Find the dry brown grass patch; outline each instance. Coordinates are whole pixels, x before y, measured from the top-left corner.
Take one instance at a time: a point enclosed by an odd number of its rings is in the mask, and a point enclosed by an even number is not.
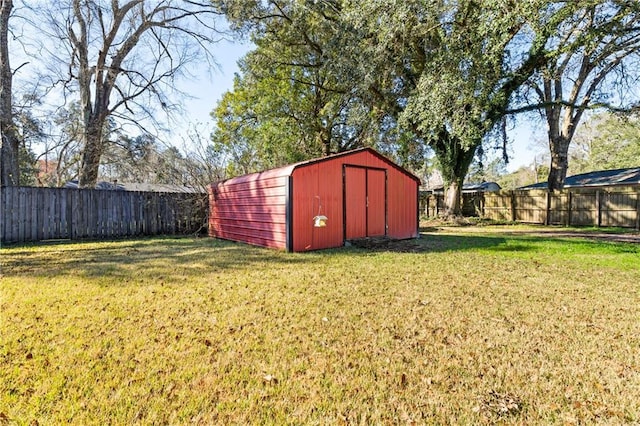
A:
[[[421,246],[418,254],[352,248],[304,254],[290,254],[212,240],[164,239],[11,248],[2,250],[0,346],[0,422],[54,424],[142,423],[195,424],[626,424],[640,421],[640,335],[638,331],[640,264],[635,246],[577,240],[561,241],[485,233],[453,234],[447,232],[430,234],[412,243]]]

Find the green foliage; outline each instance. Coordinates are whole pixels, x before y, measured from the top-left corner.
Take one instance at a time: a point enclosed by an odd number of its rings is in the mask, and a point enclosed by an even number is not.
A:
[[[449,9],[444,9],[437,18],[438,25],[434,27],[430,39],[434,45],[428,47],[428,57],[420,71],[418,79],[401,117],[419,132],[432,138],[439,137],[444,125],[450,138],[460,144],[462,148],[476,147],[488,131],[495,125],[494,118],[486,113],[493,107],[494,97],[502,96],[500,85],[505,67],[502,63],[504,55],[504,48],[513,36],[511,30],[518,15],[505,11],[496,17],[490,3],[481,8],[475,2],[465,2]],[[423,54],[424,44],[419,52],[408,52]]]
[[[19,143],[18,150],[18,158],[19,178],[18,185],[27,186],[33,186],[37,185],[38,171],[36,154],[32,150],[33,145],[44,140],[47,136],[43,130],[43,125],[42,121],[35,117],[29,109],[25,108],[14,108],[13,119],[15,123],[16,135]]]
[[[309,120],[305,113],[313,113],[311,86],[300,84],[282,75],[285,71],[276,69],[263,71],[270,74],[255,78],[250,75],[236,77],[233,91],[225,93],[222,99],[212,114],[217,124],[212,138],[215,148],[228,154],[230,174],[246,173],[278,166],[321,155],[322,151],[322,144],[313,128],[314,120]]]
[[[498,138],[505,142],[504,119],[514,111],[532,108],[526,95],[536,79],[573,52],[588,51],[598,40],[585,34],[562,43],[557,34],[575,27],[585,9],[604,2],[566,2],[547,0],[481,0],[340,1],[309,2],[300,0],[257,2],[229,1],[217,2],[237,30],[251,36],[257,47],[245,60],[233,94],[226,96],[216,113],[219,129],[214,137],[219,147],[225,147],[240,169],[247,170],[294,160],[300,156],[334,152],[356,145],[372,145],[418,169],[423,167],[428,148],[434,151],[445,183],[455,190],[448,209],[455,214],[460,204],[455,188],[460,186],[479,147]]]
[[[530,166],[523,166],[511,173],[503,174],[498,177],[497,181],[503,190],[512,190],[520,187],[545,181],[549,171],[548,165],[534,164]]]
[[[511,93],[523,78],[506,53],[517,37],[522,44],[531,44],[525,23],[538,1],[505,9],[504,2],[390,2],[329,2],[311,3],[292,0],[280,3],[226,1],[219,4],[238,30],[250,33],[257,47],[243,62],[242,76],[237,78],[233,94],[227,94],[215,112],[218,125],[214,140],[221,147],[225,147],[233,161],[243,171],[274,165],[319,152],[333,152],[352,147],[355,143],[375,146],[406,164],[419,169],[423,166],[428,147],[434,150],[446,182],[462,181],[478,147],[503,115]]]
[[[341,27],[337,9],[328,2],[314,4],[298,1],[288,1],[278,4],[270,2],[266,4],[226,0],[219,5],[237,29],[249,33],[257,47],[241,61],[241,75],[236,76],[233,92],[227,92],[213,114],[217,127],[212,138],[216,148],[227,154],[231,173],[254,171],[371,144],[367,134],[371,117],[371,109],[357,98],[357,94],[351,88],[354,78],[343,65],[344,46],[352,46],[346,39],[350,34]]]
[[[18,158],[20,172],[19,181],[19,185],[24,186],[37,186],[37,181],[38,169],[36,165],[36,157],[33,151],[22,145],[20,147]]]
[[[608,113],[603,113],[592,118],[577,130],[576,137],[576,142],[572,153],[570,170],[572,174],[601,170],[635,167],[640,167],[640,118],[636,115],[619,115]]]
[[[510,2],[506,1],[481,1],[427,2],[416,0],[403,2],[371,2],[363,7],[358,3],[352,4],[348,17],[356,28],[365,27],[375,42],[364,46],[368,58],[366,75],[378,75],[371,83],[382,107],[398,118],[400,125],[418,136],[414,143],[425,143],[434,150],[446,185],[454,190],[448,212],[456,214],[459,207],[459,189],[477,150],[483,142],[500,133],[493,131],[504,119],[513,94],[537,68],[546,55],[544,46],[549,33],[539,23],[550,21],[558,12],[545,8],[545,1]]]
[[[502,176],[506,174],[506,166],[504,162],[501,158],[493,158],[486,164],[482,161],[474,161],[471,165],[467,174],[466,179],[469,182],[475,183],[486,182],[497,182],[500,178]]]

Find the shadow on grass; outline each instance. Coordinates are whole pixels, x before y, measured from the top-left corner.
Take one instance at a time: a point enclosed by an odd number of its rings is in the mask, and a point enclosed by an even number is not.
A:
[[[538,235],[506,233],[487,234],[481,235],[467,234],[441,233],[428,231],[421,234],[419,239],[400,240],[380,239],[373,238],[354,241],[352,250],[364,251],[413,253],[461,251],[483,251],[489,253],[520,253],[531,252],[576,253],[580,252],[585,254],[604,253],[614,254],[621,253],[640,253],[640,244],[636,244],[608,239],[588,238],[578,235],[560,235],[542,234]]]
[[[29,244],[5,249],[2,258],[2,273],[6,276],[29,276],[44,280],[72,275],[92,279],[104,277],[109,285],[119,282],[123,285],[132,280],[163,280],[179,282],[191,276],[201,276],[221,271],[235,270],[239,272],[269,270],[283,266],[298,265],[302,267],[325,261],[328,256],[342,256],[347,257],[379,252],[419,253],[485,249],[500,247],[505,244],[505,238],[493,236],[469,236],[428,234],[419,239],[403,240],[388,240],[384,247],[346,247],[295,254],[212,238],[143,238],[131,240],[73,242],[69,241],[41,244]]]
[[[350,243],[351,247],[335,250],[340,250],[343,252],[352,252],[356,251],[414,253],[439,252],[473,250],[487,250],[492,248],[501,247],[505,250],[510,250],[510,247],[505,246],[507,239],[499,236],[469,236],[445,234],[421,234],[420,239],[415,239],[397,240],[384,237],[375,237],[352,240]],[[524,251],[528,248],[524,244],[519,250]]]
[[[73,275],[90,278],[121,278],[124,285],[128,280],[140,277],[151,279],[184,280],[185,277],[203,275],[225,270],[235,270],[239,272],[268,270],[281,266],[295,265],[303,266],[325,261],[328,256],[357,256],[379,252],[416,253],[437,253],[455,251],[480,251],[499,253],[536,252],[605,254],[639,254],[640,246],[636,245],[580,239],[551,238],[547,236],[515,235],[461,235],[435,232],[422,234],[420,239],[400,240],[387,240],[384,244],[361,247],[347,247],[294,254],[211,238],[156,238],[94,242],[62,242],[43,244],[30,244],[3,249],[0,272],[5,276],[30,276],[41,279]]]
[[[465,235],[428,233],[421,235],[421,245],[429,251],[476,250],[484,250],[488,252],[502,252],[506,253],[525,252],[581,253],[590,254],[599,253],[603,254],[640,253],[640,244],[604,238],[591,238],[587,235],[577,234],[541,234],[537,235],[508,233],[483,235]]]
[[[7,276],[18,275],[52,277],[72,274],[89,277],[132,277],[132,269],[141,268],[140,275],[179,275],[205,273],[228,269],[251,269],[268,268],[276,264],[292,264],[313,262],[314,258],[294,257],[280,251],[256,247],[239,243],[209,238],[196,239],[190,238],[172,238],[168,237],[130,240],[77,242],[68,241],[36,245],[32,244],[14,247],[6,250],[2,257],[2,273]]]
[[[459,251],[485,249],[509,249],[505,245],[507,240],[503,237],[497,236],[477,236],[457,235],[421,234],[420,240],[417,240],[424,251],[436,252],[451,251]]]

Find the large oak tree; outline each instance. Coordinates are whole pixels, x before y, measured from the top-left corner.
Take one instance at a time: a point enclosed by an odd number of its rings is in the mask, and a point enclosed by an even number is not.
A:
[[[551,190],[562,189],[569,165],[569,149],[577,128],[585,112],[590,109],[603,109],[624,110],[638,102],[639,93],[635,90],[640,73],[640,3],[634,0],[576,1],[579,7],[557,27],[557,32],[547,43],[548,48],[560,52],[533,76],[528,87],[535,96],[528,99],[524,110],[534,108],[542,111],[548,125],[548,139],[551,158],[547,187]]]
[[[521,87],[559,53],[559,49],[549,43],[558,28],[579,7],[575,2],[491,0],[430,1],[410,0],[399,4],[390,1],[372,2],[363,7],[353,2],[351,15],[353,24],[367,25],[376,42],[366,46],[370,73],[381,72],[389,76],[376,80],[389,83],[375,89],[388,102],[381,104],[395,111],[401,123],[410,129],[423,141],[434,149],[445,183],[446,215],[459,214],[462,183],[477,150],[484,142],[498,134]]]
[[[260,74],[261,67],[302,66],[305,77],[320,68],[331,77],[332,86],[309,81],[309,87],[315,90],[330,90],[340,94],[347,93],[366,115],[368,129],[375,129],[376,143],[393,137],[417,151],[427,146],[434,150],[446,185],[446,214],[459,214],[462,183],[478,148],[499,134],[504,137],[505,120],[513,113],[541,108],[559,108],[579,105],[581,101],[574,99],[565,100],[557,95],[541,102],[522,96],[536,79],[553,75],[550,71],[573,55],[596,51],[601,55],[583,62],[585,70],[603,73],[616,67],[622,59],[620,47],[635,41],[628,33],[624,39],[605,35],[604,29],[630,28],[629,23],[603,24],[617,19],[614,12],[604,18],[584,12],[608,3],[606,10],[616,11],[613,3],[628,6],[629,2],[598,1],[574,2],[546,0],[465,0],[449,1],[429,0],[329,1],[313,2],[286,0],[246,2],[228,0],[218,2],[240,29],[249,30],[261,49],[261,42],[273,53],[268,61],[257,61],[252,68],[253,75]],[[618,52],[614,57],[605,55],[598,37]],[[590,37],[574,34],[576,29],[599,27]],[[299,50],[299,46],[317,54],[312,61]],[[584,23],[583,16],[594,18],[594,24]],[[283,73],[284,78],[294,80],[294,75]],[[579,114],[574,108],[573,117],[579,119]],[[601,79],[596,73],[593,82]],[[297,9],[297,14],[286,13]],[[284,33],[281,28],[292,28]]]

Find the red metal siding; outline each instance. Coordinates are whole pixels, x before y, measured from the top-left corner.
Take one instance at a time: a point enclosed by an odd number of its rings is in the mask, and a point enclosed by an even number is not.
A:
[[[280,176],[272,174],[258,174],[230,180],[211,185],[209,189],[210,208],[209,225],[209,236],[274,248],[286,249],[286,196],[288,176]]]
[[[362,166],[345,165],[344,189],[345,209],[345,238],[350,239],[386,235],[386,174],[387,170],[370,168]]]
[[[365,237],[367,236],[367,169],[359,167],[346,167],[344,183],[345,187],[345,212],[344,216],[346,221],[345,232],[346,239],[351,239]]]
[[[373,222],[369,235],[384,235],[380,228],[385,213],[381,206],[384,204],[385,183],[383,175],[386,169],[386,216],[387,236],[394,238],[410,238],[418,236],[418,181],[409,174],[384,158],[369,150],[361,150],[321,161],[296,166],[292,172],[293,182],[292,200],[293,204],[293,251],[302,251],[343,246],[346,230],[347,238],[356,238],[357,233],[362,233],[362,224],[366,223],[366,184],[363,178],[351,188],[345,187],[346,183],[343,179],[343,169],[345,165],[358,166],[344,168],[345,174],[358,169],[363,170],[380,169],[379,174],[373,173],[369,183],[370,202],[379,207],[373,207],[368,219]],[[327,228],[313,228],[313,218],[318,212],[317,196],[322,200],[323,214],[328,217]],[[346,190],[347,212],[343,210],[343,189]],[[360,210],[350,210],[352,200],[354,205],[361,205]],[[345,230],[344,218],[346,214],[348,225]],[[349,223],[355,221],[353,229]]]
[[[418,181],[411,175],[389,161],[369,150],[364,150],[345,157],[341,160],[346,163],[365,167],[387,169],[387,236],[400,239],[409,238],[414,238],[418,236],[418,208],[417,204],[418,192]]]
[[[293,209],[292,213],[293,251],[304,251],[343,246],[343,240],[342,170],[342,162],[329,160],[296,168],[292,174],[292,191]],[[326,227],[319,228],[313,227],[313,218],[320,213],[328,218]]]
[[[367,216],[367,236],[369,237],[386,235],[386,174],[385,170],[371,169],[366,169],[367,175],[367,194],[366,198]]]
[[[418,236],[418,183],[408,175],[397,173],[390,173],[387,183],[387,195],[388,215],[387,219],[388,227],[388,236],[395,238],[414,238]]]

